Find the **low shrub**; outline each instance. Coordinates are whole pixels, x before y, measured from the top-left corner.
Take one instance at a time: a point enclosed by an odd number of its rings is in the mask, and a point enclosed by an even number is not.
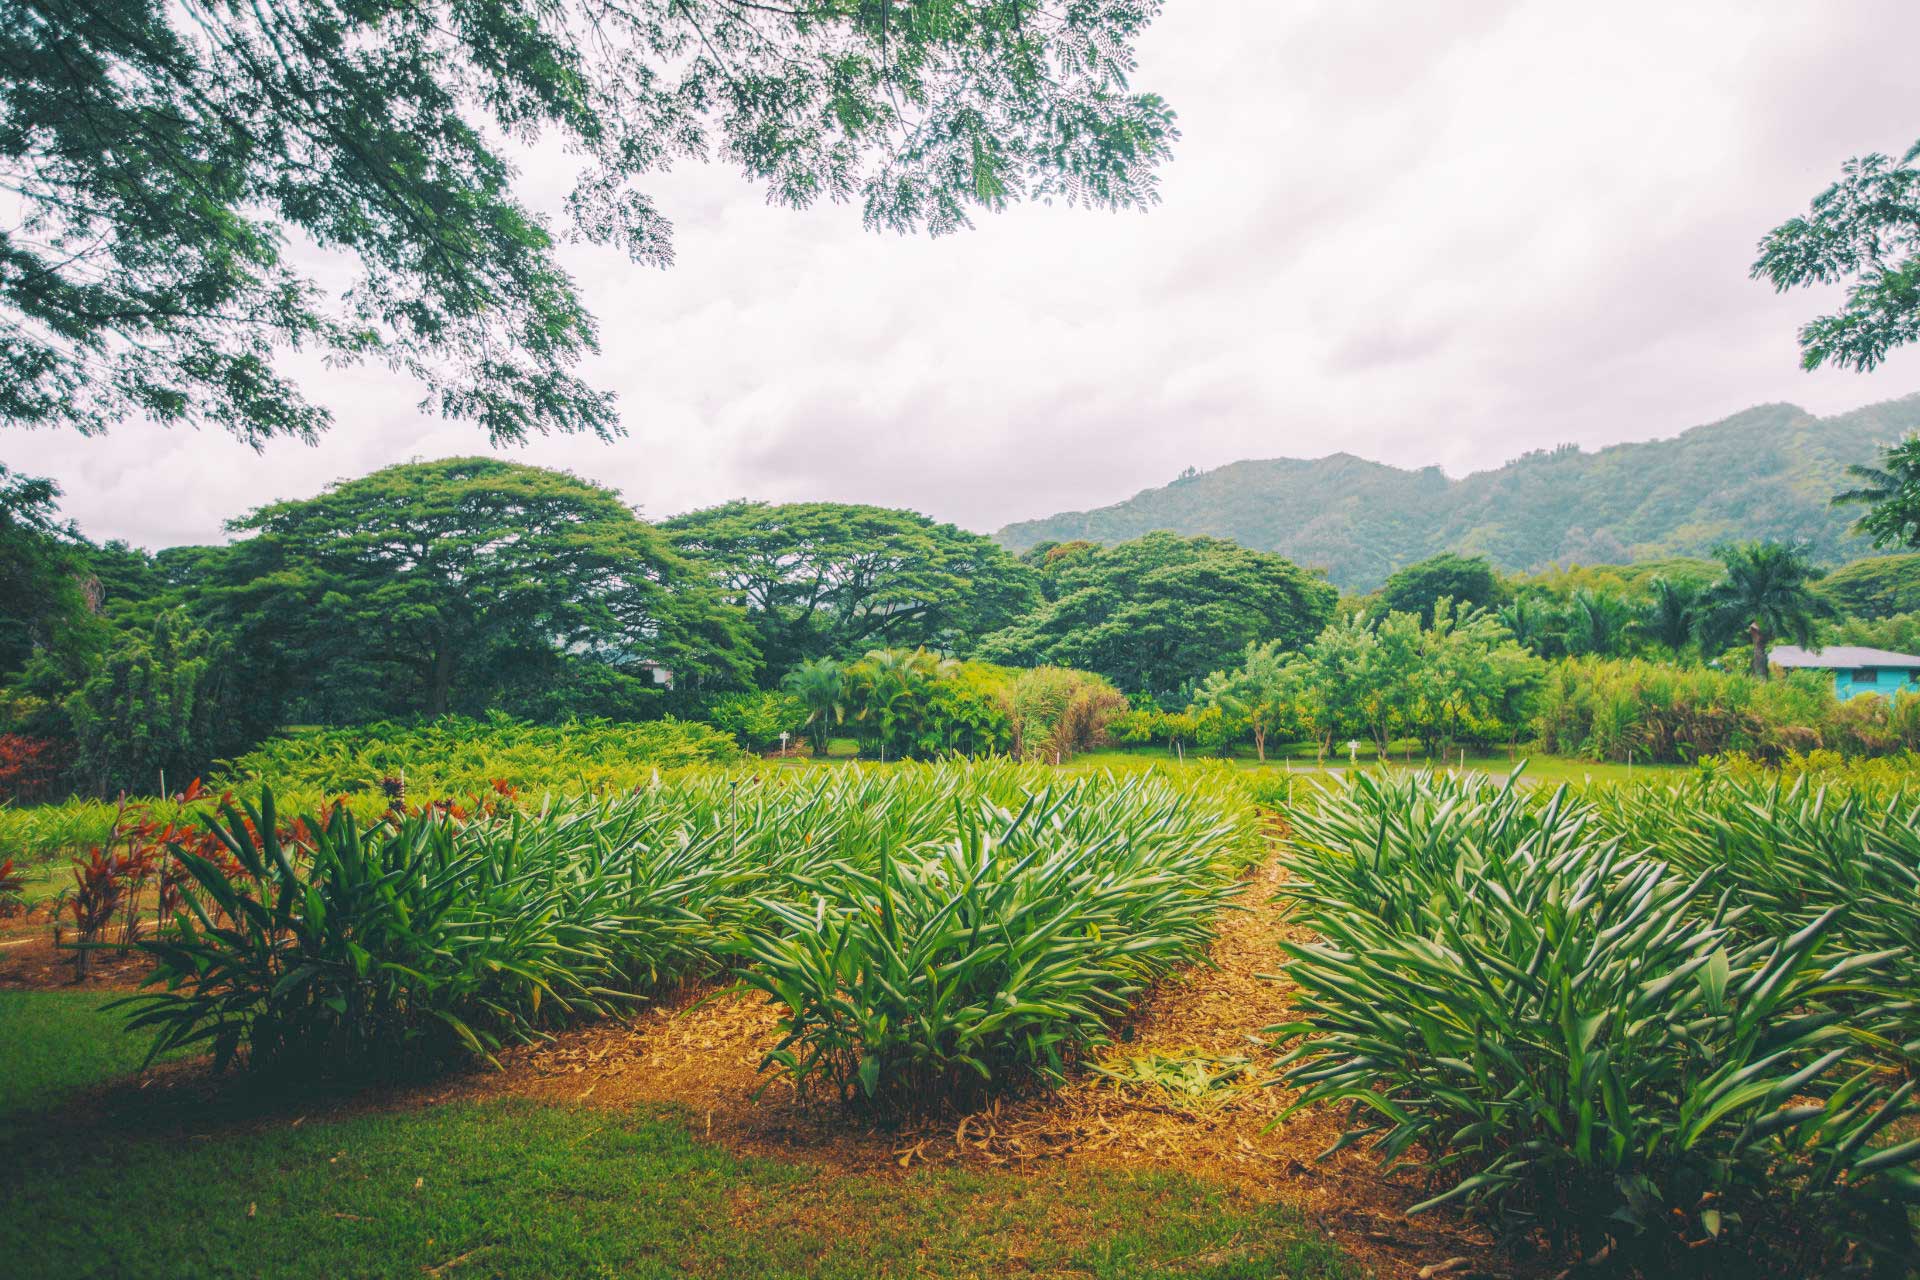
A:
[[[731,735],[740,746],[752,751],[766,751],[782,746],[781,734],[786,733],[788,742],[797,745],[808,723],[809,713],[806,704],[793,694],[770,690],[721,694],[708,700],[702,708],[703,718],[714,727]]]
[[[1854,1249],[1894,1261],[1913,1246],[1908,1206],[1920,1200],[1920,1141],[1878,1146],[1911,1107],[1914,1084],[1881,1061],[1895,953],[1848,949],[1836,906],[1783,933],[1749,926],[1741,892],[1717,884],[1712,871],[1678,873],[1657,857],[1598,829],[1591,807],[1563,790],[1545,801],[1507,786],[1429,775],[1397,779],[1359,774],[1293,814],[1287,895],[1322,941],[1283,943],[1305,1016],[1275,1032],[1293,1041],[1284,1082],[1303,1090],[1294,1106],[1343,1104],[1350,1120],[1340,1145],[1369,1139],[1396,1162],[1418,1153],[1437,1193],[1418,1208],[1458,1200],[1514,1226],[1658,1275],[1764,1262],[1814,1275]],[[1808,1239],[1808,1222],[1829,1225],[1831,1237]]]
[[[741,753],[729,735],[707,724],[669,719],[642,722],[578,721],[539,726],[496,715],[480,722],[455,716],[408,726],[384,723],[336,729],[297,731],[265,742],[215,774],[220,785],[247,792],[267,783],[281,792],[327,796],[376,791],[384,779],[404,777],[411,796],[419,798],[463,797],[487,792],[497,780],[527,792],[590,793],[645,786],[662,770],[737,760]]]
[[[630,994],[698,966],[712,947],[700,903],[722,894],[729,868],[710,840],[644,842],[647,824],[636,807],[563,806],[530,817],[510,812],[467,823],[438,806],[401,819],[364,824],[343,808],[298,823],[299,839],[279,828],[270,790],[257,807],[228,805],[208,825],[230,862],[175,848],[191,879],[179,889],[181,908],[160,936],[136,943],[156,964],[143,993],[126,999],[130,1029],[155,1029],[153,1054],[205,1043],[221,1069],[239,1057],[251,1068],[391,1075],[535,1038],[544,1027],[605,1012]]]
[[[837,863],[828,874],[800,880],[803,900],[762,903],[775,928],[755,932],[743,946],[751,962],[742,979],[782,1005],[782,1042],[766,1059],[803,1092],[829,1090],[841,1101],[890,1110],[925,1111],[981,1092],[1031,1082],[1056,1083],[1078,1054],[1106,1042],[1106,1027],[1148,983],[1205,950],[1214,914],[1234,888],[1224,868],[1245,833],[1229,813],[1177,794],[1162,780],[1141,775],[1122,781],[1084,779],[1033,797],[1015,814],[988,804],[963,819],[942,847],[922,853],[883,847],[871,870]]]
[[[276,816],[273,794],[223,805],[199,838],[174,840],[171,865],[186,871],[169,924],[134,943],[157,962],[150,989],[130,1001],[135,1025],[159,1031],[156,1051],[207,1043],[220,1063],[395,1075],[537,1037],[565,1021],[598,1015],[682,977],[765,958],[769,969],[746,980],[797,997],[795,1044],[840,1047],[786,1064],[801,1081],[870,1082],[872,1098],[898,1098],[912,1088],[974,1088],[1053,1077],[1142,984],[1195,951],[1210,913],[1258,837],[1252,806],[1234,791],[1212,798],[1159,775],[1060,777],[1047,768],[1001,761],[806,771],[698,770],[666,776],[622,797],[525,804],[506,787],[470,804],[430,803],[358,818],[347,805],[288,823]],[[970,1027],[962,1040],[928,1027],[927,1018],[952,1014]],[[960,948],[954,930],[965,924],[975,949]]]
[[[1706,776],[1672,788],[1596,789],[1590,798],[1590,822],[1595,832],[1635,848],[1651,848],[1677,875],[1709,878],[1717,889],[1731,891],[1742,910],[1730,926],[1736,937],[1754,942],[1786,937],[1831,917],[1825,928],[1833,945],[1851,954],[1884,953],[1887,981],[1903,998],[1887,1001],[1870,992],[1865,998],[1874,1023],[1890,1038],[1882,1048],[1898,1068],[1920,1072],[1920,804],[1920,775],[1887,775],[1884,761],[1833,762],[1796,757],[1805,768],[1794,775]]]

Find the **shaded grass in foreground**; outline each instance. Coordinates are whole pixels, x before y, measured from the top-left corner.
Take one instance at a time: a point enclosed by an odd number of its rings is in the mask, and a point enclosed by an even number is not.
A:
[[[1253,1203],[1182,1176],[1064,1168],[1032,1176],[931,1169],[897,1177],[835,1174],[771,1160],[738,1158],[692,1137],[683,1117],[669,1111],[618,1112],[511,1100],[443,1106],[188,1136],[82,1132],[65,1141],[0,1146],[0,1252],[13,1276],[416,1276],[429,1267],[453,1276],[820,1276],[995,1276],[1029,1271],[1111,1277],[1175,1274],[1211,1280],[1328,1280],[1358,1274],[1287,1209]]]
[[[130,1074],[140,1067],[153,1037],[125,1033],[123,1012],[101,1012],[101,1006],[125,993],[83,989],[78,991],[0,991],[0,1138],[4,1138],[14,1121],[29,1113],[51,1107],[75,1092]]]

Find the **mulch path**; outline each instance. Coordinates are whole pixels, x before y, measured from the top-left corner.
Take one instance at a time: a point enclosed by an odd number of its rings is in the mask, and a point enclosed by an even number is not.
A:
[[[95,990],[110,992],[135,988],[153,967],[145,957],[104,949],[89,954],[85,978],[76,977],[73,949],[55,947],[52,921],[48,909],[38,908],[27,914],[0,922],[0,990]],[[70,943],[73,932],[69,929],[65,936]]]
[[[1263,1029],[1289,1019],[1292,985],[1277,976],[1281,937],[1307,938],[1272,901],[1281,881],[1277,864],[1270,863],[1248,879],[1235,910],[1225,914],[1208,960],[1160,985],[1143,1003],[1108,1060],[1148,1054],[1250,1057],[1250,1082],[1191,1101],[1152,1087],[1123,1086],[1094,1072],[1081,1072],[1062,1089],[1026,1098],[1003,1099],[963,1114],[890,1126],[860,1123],[835,1107],[801,1101],[785,1081],[758,1069],[777,1037],[778,1010],[759,992],[707,986],[680,991],[625,1022],[588,1028],[502,1056],[504,1071],[466,1078],[455,1092],[475,1096],[514,1094],[592,1106],[674,1103],[691,1111],[698,1131],[734,1150],[884,1177],[934,1163],[1028,1170],[1064,1160],[1182,1172],[1292,1205],[1382,1277],[1419,1276],[1423,1270],[1453,1261],[1443,1276],[1524,1274],[1528,1270],[1496,1252],[1493,1236],[1448,1211],[1408,1218],[1404,1209],[1431,1193],[1410,1174],[1383,1175],[1379,1161],[1355,1148],[1320,1161],[1341,1130],[1338,1117],[1319,1108],[1276,1122],[1293,1095],[1256,1082],[1274,1076],[1275,1054]]]

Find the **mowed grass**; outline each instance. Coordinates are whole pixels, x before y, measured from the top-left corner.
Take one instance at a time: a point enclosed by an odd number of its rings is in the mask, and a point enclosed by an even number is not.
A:
[[[146,1054],[152,1038],[130,1035],[123,1030],[123,1014],[100,1010],[114,995],[95,991],[4,991],[0,993],[0,1140],[25,1117],[61,1103],[75,1093],[137,1071]]]
[[[1180,1175],[1055,1166],[1033,1175],[940,1168],[901,1174],[849,1174],[730,1153],[695,1137],[694,1117],[668,1109],[616,1111],[512,1099],[404,1106],[310,1119],[297,1099],[236,1121],[127,1093],[65,1113],[61,1099],[124,1075],[140,1056],[93,995],[7,993],[0,1005],[0,1251],[8,1277],[460,1277],[982,1277],[1029,1273],[1105,1277],[1186,1276],[1209,1280],[1340,1280],[1360,1274],[1291,1211]]]

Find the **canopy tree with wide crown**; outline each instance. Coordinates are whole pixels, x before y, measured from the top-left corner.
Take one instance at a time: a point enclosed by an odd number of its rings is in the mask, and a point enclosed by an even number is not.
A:
[[[98,431],[127,416],[224,427],[249,442],[319,433],[331,420],[275,364],[287,349],[316,349],[336,362],[381,361],[413,376],[441,415],[475,422],[496,442],[545,431],[618,432],[612,397],[573,372],[597,343],[596,326],[555,257],[556,232],[516,195],[510,145],[578,157],[579,173],[566,205],[573,235],[662,268],[673,261],[670,222],[634,182],[680,161],[724,158],[789,207],[858,201],[871,228],[946,233],[1020,198],[1136,208],[1156,199],[1156,171],[1176,135],[1170,108],[1127,84],[1136,38],[1161,9],[1158,0],[951,0],[747,2],[743,0],[86,0],[0,0],[0,184],[9,193],[10,225],[0,232],[0,421]]]
[[[1033,573],[991,539],[907,510],[825,502],[776,505],[739,500],[662,522],[682,554],[704,565],[730,598],[749,612],[771,679],[818,657],[852,660],[872,649],[929,647],[964,656],[982,636],[1020,618],[1037,600]]]
[[[270,504],[230,523],[242,540],[198,564],[191,593],[208,616],[232,629],[239,650],[275,668],[252,683],[286,690],[345,689],[367,705],[314,708],[334,720],[461,709],[462,692],[489,693],[517,663],[575,664],[571,678],[606,679],[623,674],[643,689],[653,684],[648,663],[666,666],[682,682],[736,684],[752,679],[753,645],[739,611],[726,605],[704,576],[612,491],[566,473],[482,457],[397,465],[331,488],[312,499]],[[551,684],[562,674],[548,669],[540,683]]]

